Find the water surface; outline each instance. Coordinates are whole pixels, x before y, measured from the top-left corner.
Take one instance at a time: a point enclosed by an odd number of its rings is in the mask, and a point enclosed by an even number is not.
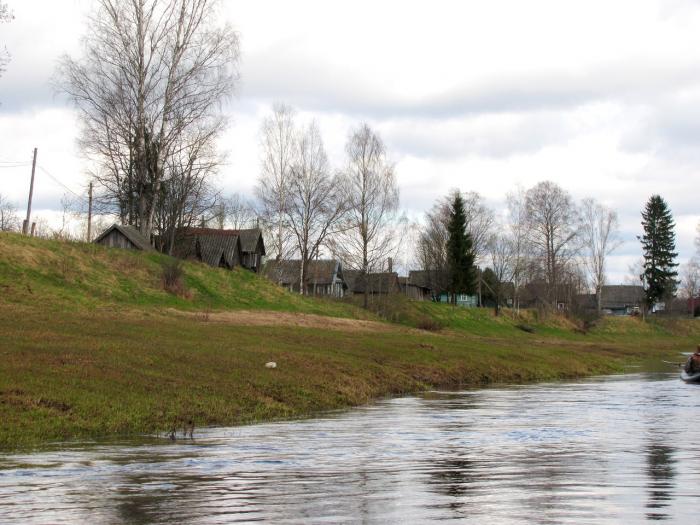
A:
[[[698,426],[700,387],[682,384],[675,374],[636,374],[573,382],[455,392],[436,392],[379,402],[373,405],[309,420],[196,432],[194,441],[147,440],[63,445],[32,454],[0,456],[0,523],[180,523],[205,524],[261,521],[279,523],[421,523],[450,520],[478,523],[639,523],[666,519],[670,523],[697,523],[700,500],[700,433]]]

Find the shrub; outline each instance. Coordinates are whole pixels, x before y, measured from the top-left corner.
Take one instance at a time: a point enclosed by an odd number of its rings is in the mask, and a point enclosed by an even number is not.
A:
[[[443,324],[438,320],[432,317],[428,316],[421,316],[416,322],[416,327],[423,330],[431,331],[436,332],[442,330]]]
[[[172,294],[180,296],[187,296],[186,289],[184,282],[184,272],[181,261],[177,259],[172,259],[162,262],[162,280],[164,290]]]

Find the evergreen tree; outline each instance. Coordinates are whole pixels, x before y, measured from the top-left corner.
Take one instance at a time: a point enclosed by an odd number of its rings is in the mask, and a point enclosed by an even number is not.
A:
[[[447,255],[450,289],[453,304],[456,304],[456,294],[473,294],[475,290],[476,271],[475,264],[475,257],[472,238],[467,232],[466,216],[464,206],[464,201],[459,193],[455,193],[451,207],[448,228]]]
[[[657,302],[671,297],[675,292],[678,283],[676,279],[677,275],[675,258],[679,255],[675,252],[675,225],[670,209],[662,197],[654,194],[647,203],[642,213],[644,234],[638,238],[642,244],[644,261],[643,272],[639,277],[645,285],[645,303],[647,307],[651,307]]]

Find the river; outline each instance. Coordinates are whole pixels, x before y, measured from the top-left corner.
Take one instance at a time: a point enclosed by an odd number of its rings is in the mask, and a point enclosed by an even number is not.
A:
[[[682,384],[675,374],[639,373],[569,382],[459,391],[436,391],[409,397],[384,400],[371,405],[307,420],[197,431],[194,440],[172,442],[154,439],[62,444],[29,454],[0,455],[0,524],[49,523],[174,523],[201,524],[251,522],[292,523],[423,523],[450,520],[469,523],[613,524],[666,520],[670,523],[700,523],[700,428],[700,387]]]

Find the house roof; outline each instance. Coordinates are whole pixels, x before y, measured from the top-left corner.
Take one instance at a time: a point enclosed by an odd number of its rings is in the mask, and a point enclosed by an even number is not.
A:
[[[201,234],[196,237],[196,249],[202,261],[212,266],[218,267],[222,259],[230,269],[239,261],[238,256],[240,252],[240,240],[238,236],[229,235],[225,236]]]
[[[642,286],[636,285],[610,285],[602,287],[602,308],[619,307],[627,305],[638,305],[642,301],[644,293]]]
[[[370,292],[390,292],[397,291],[399,285],[398,274],[395,272],[371,273],[364,275],[360,270],[349,270],[344,273],[346,282],[350,291],[356,293],[364,293],[368,286]]]
[[[308,262],[307,269],[307,283],[323,285],[333,283],[336,277],[340,278],[344,284],[344,275],[341,264],[336,260],[313,260]],[[296,283],[300,280],[301,266],[301,260],[286,260],[282,261],[268,261],[263,270],[264,275],[276,282],[287,285]]]
[[[228,237],[235,236],[240,238],[241,248],[242,252],[252,253],[257,251],[258,245],[262,239],[262,230],[258,228],[237,230],[206,228],[182,228],[178,229],[178,235],[185,236],[200,236],[205,235],[221,237]],[[262,249],[261,255],[265,255],[264,243],[261,243]]]
[[[116,230],[118,231],[140,250],[147,251],[153,250],[150,241],[140,233],[138,229],[132,226],[122,225],[115,223],[99,235],[93,242],[98,243],[113,231]]]
[[[434,276],[431,276],[431,273],[437,273],[426,270],[420,270],[416,271],[410,271],[408,278],[408,284],[429,290],[433,289],[431,284],[434,280]]]

